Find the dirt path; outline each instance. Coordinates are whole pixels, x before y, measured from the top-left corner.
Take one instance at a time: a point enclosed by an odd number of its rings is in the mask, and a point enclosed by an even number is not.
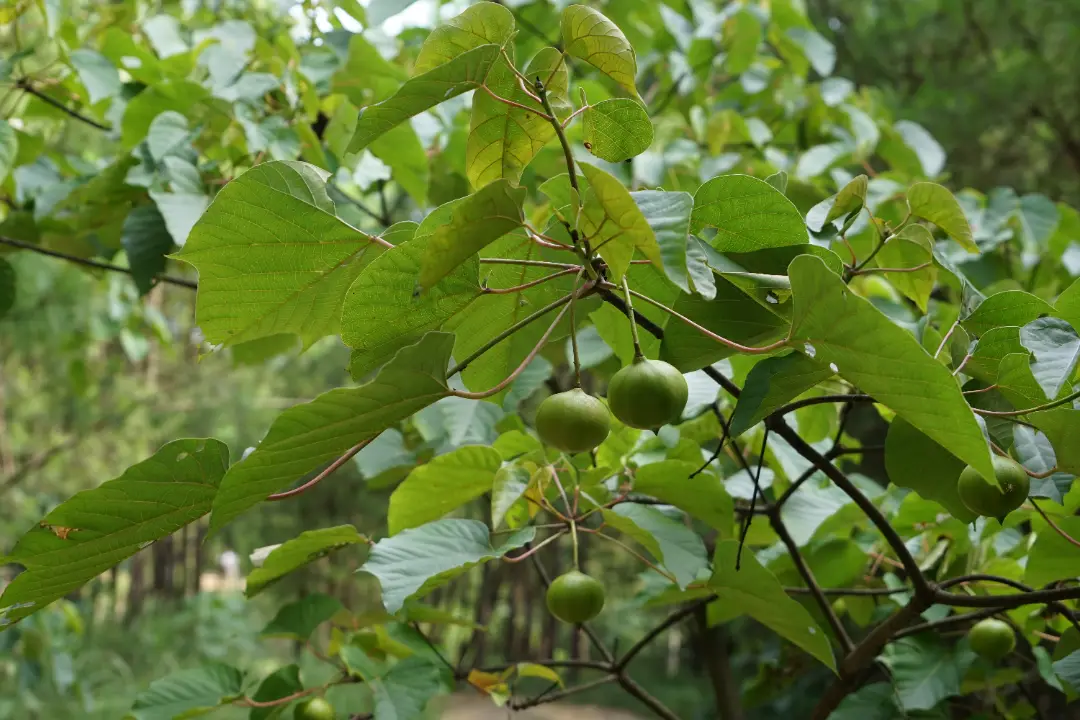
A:
[[[484,698],[464,696],[455,696],[447,701],[442,720],[507,720],[507,717],[524,720],[640,720],[640,716],[621,711],[589,706],[558,704],[545,705],[520,712],[513,712],[495,706]]]

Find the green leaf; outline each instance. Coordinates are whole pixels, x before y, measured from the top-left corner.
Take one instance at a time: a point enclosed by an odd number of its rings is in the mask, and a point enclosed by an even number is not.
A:
[[[964,367],[964,373],[977,378],[989,384],[995,383],[998,375],[998,369],[1002,359],[1009,354],[1024,353],[1025,349],[1020,343],[1019,328],[1014,326],[1004,326],[993,328],[985,332],[978,340],[968,362]]]
[[[374,720],[411,720],[425,716],[423,712],[429,701],[436,696],[445,692],[446,688],[442,675],[442,669],[423,658],[412,656],[397,663],[382,677],[370,681],[375,705]]]
[[[846,697],[829,716],[828,720],[907,720],[907,716],[901,711],[897,704],[896,693],[891,684],[887,682],[879,682],[864,686],[856,692]]]
[[[275,616],[261,631],[263,637],[289,637],[302,642],[306,641],[318,626],[326,622],[343,609],[341,602],[337,599],[321,593],[312,593],[281,607]]]
[[[1078,278],[1059,296],[1055,303],[1055,314],[1068,322],[1075,328],[1080,326],[1080,278]]]
[[[1075,651],[1053,663],[1053,669],[1057,676],[1071,687],[1075,691],[1080,691],[1080,651]]]
[[[19,145],[16,131],[6,120],[0,119],[0,182],[3,182],[14,167],[18,156]]]
[[[673,309],[709,330],[735,342],[752,346],[774,341],[784,336],[788,329],[788,323],[781,317],[765,308],[723,276],[716,276],[715,281],[716,294],[712,301],[684,294],[678,296]],[[680,321],[667,323],[661,347],[661,358],[674,365],[683,372],[699,369],[735,354],[734,350],[702,334],[696,329]]]
[[[1080,336],[1069,322],[1056,318],[1041,318],[1024,325],[1019,331],[1019,338],[1022,345],[1034,355],[1031,365],[1032,375],[1041,387],[1047,398],[1057,398],[1062,389],[1069,386],[1080,357]]]
[[[393,94],[409,77],[402,67],[385,59],[373,45],[360,33],[353,33],[349,39],[348,54],[345,63],[336,71],[331,79],[331,92],[344,94],[355,105],[361,107],[383,100]]]
[[[499,453],[490,447],[478,446],[464,446],[444,455],[437,456],[427,463],[414,468],[391,495],[388,514],[389,533],[394,536],[401,531],[419,526],[442,517],[483,494],[492,491],[494,478],[502,463]]]
[[[722,539],[733,538],[734,505],[721,480],[711,472],[690,477],[698,468],[688,462],[676,460],[666,460],[638,467],[634,475],[633,485],[635,491],[650,495],[664,502],[669,503],[718,531]]]
[[[169,15],[161,14],[150,18],[142,22],[142,30],[156,53],[162,59],[187,52],[189,48],[180,35],[180,24],[177,19]]]
[[[602,101],[587,108],[583,114],[584,134],[584,141],[589,152],[603,160],[610,162],[622,162],[642,153],[652,144],[654,135],[653,125],[644,107],[637,101],[626,98],[617,98]]]
[[[975,521],[976,516],[961,501],[957,491],[957,481],[966,464],[902,418],[896,418],[890,425],[886,441],[885,454],[885,467],[890,481],[895,485],[913,490],[925,499],[935,501],[945,507],[951,515],[966,523]]]
[[[481,45],[458,56],[448,63],[438,66],[426,73],[414,77],[401,86],[393,96],[384,101],[363,110],[348,148],[349,153],[358,152],[368,146],[377,138],[403,122],[443,102],[480,86],[486,79],[494,63],[500,59],[500,45]]]
[[[491,524],[494,529],[498,529],[506,519],[509,523],[513,520],[513,516],[508,517],[514,507],[526,492],[532,479],[531,473],[524,467],[508,464],[500,469],[494,476],[491,489]],[[500,440],[507,437],[503,434]]]
[[[437,227],[430,237],[421,261],[419,284],[425,289],[430,288],[444,278],[472,256],[500,237],[522,226],[522,206],[526,193],[525,188],[515,188],[506,180],[497,180],[485,186],[474,194],[453,202],[449,218]]]
[[[222,481],[213,508],[210,530],[216,530],[244,511],[308,473],[333,460],[358,443],[370,440],[392,425],[447,395],[445,373],[453,343],[453,336],[442,333],[428,333],[417,343],[402,349],[374,380],[358,387],[333,389],[310,402],[292,407],[279,415],[255,451],[231,468]]]
[[[789,267],[794,302],[791,341],[805,341],[804,352],[820,362],[835,365],[840,375],[894,411],[924,433],[987,477],[993,476],[988,447],[974,415],[950,371],[926,352],[915,338],[875,308],[871,302],[852,293],[840,278],[830,271],[820,259],[809,256],[798,256]]]
[[[736,438],[763,420],[771,413],[835,374],[831,368],[800,353],[791,353],[783,356],[767,358],[756,364],[748,374],[730,422],[730,433],[732,438]]]
[[[473,186],[478,188],[501,178],[517,183],[527,165],[556,134],[551,122],[537,114],[513,107],[484,93],[477,93],[473,99],[473,108],[465,158],[467,175]],[[564,117],[569,113],[568,90],[568,75],[562,54],[554,48],[542,48],[530,62],[524,73],[529,78],[541,77],[547,85],[545,89],[557,117]],[[485,85],[497,95],[544,113],[542,106],[520,88],[517,76],[505,59],[499,59],[489,74]]]
[[[907,192],[907,198],[910,211],[916,217],[932,222],[968,251],[974,253],[980,252],[973,239],[971,228],[958,201],[946,188],[935,183],[927,182],[920,182],[912,185]]]
[[[793,495],[788,498],[781,509],[781,517],[797,546],[804,547],[814,539],[819,529],[831,519],[843,517],[839,511],[846,506],[854,507],[849,496],[837,487],[827,482],[823,485],[812,478],[800,486]],[[819,582],[823,581],[819,575]]]
[[[219,663],[210,663],[197,668],[178,671],[154,681],[148,688],[136,696],[132,710],[126,717],[132,720],[172,720],[183,717],[194,717],[229,702],[243,694],[243,673],[236,668]]]
[[[176,245],[184,246],[196,222],[207,208],[210,203],[210,198],[203,194],[181,193],[173,193],[150,191],[149,195],[153,200],[164,220],[166,228]]]
[[[630,266],[630,262],[636,249],[659,268],[662,268],[661,253],[653,230],[630,194],[619,180],[597,167],[583,163],[579,166],[590,186],[586,193],[581,216],[581,230],[587,236],[592,238],[591,243],[608,265],[613,279],[619,282]],[[569,6],[568,13],[574,8],[582,6]]]
[[[426,38],[417,58],[414,73],[422,74],[447,64],[467,52],[488,44],[506,46],[514,34],[515,27],[514,16],[510,10],[494,2],[481,2],[470,6],[458,15],[437,26]]]
[[[944,167],[946,156],[944,149],[926,129],[914,122],[903,120],[895,123],[892,128],[906,146],[910,149],[918,163],[918,167],[926,177],[934,177],[940,174]]]
[[[1029,551],[1025,568],[1024,582],[1039,587],[1067,578],[1077,577],[1080,573],[1080,549],[1060,534],[1040,523],[1034,544]],[[1054,522],[1064,533],[1073,538],[1080,537],[1080,516],[1056,517]]]
[[[353,525],[342,525],[334,527],[306,531],[274,549],[263,561],[261,566],[251,571],[246,580],[245,595],[250,598],[256,595],[286,575],[337,550],[353,545],[368,543],[368,539],[357,532]]]
[[[878,268],[892,268],[909,269],[924,265],[928,266],[916,271],[883,273],[893,286],[916,304],[922,312],[926,313],[930,296],[937,278],[937,270],[933,262],[933,239],[928,229],[921,225],[911,225],[902,229],[896,236],[883,245],[877,256],[876,260]]]
[[[184,439],[170,442],[149,458],[129,468],[120,477],[79,493],[54,508],[32,529],[20,538],[4,561],[21,564],[25,569],[4,590],[0,598],[0,627],[14,623],[73,591],[154,541],[167,536],[208,512],[228,463],[228,449],[224,443],[213,439]]]
[[[634,98],[638,97],[635,81],[637,71],[636,56],[634,49],[620,29],[600,12],[585,5],[570,5],[564,11],[561,23],[562,44],[565,52],[588,63],[607,75],[620,85]]]
[[[177,257],[195,266],[200,273],[195,320],[211,343],[231,344],[285,332],[299,335],[307,347],[318,338],[338,331],[345,292],[364,266],[383,251],[370,237],[338,219],[325,188],[326,172],[300,162],[276,161],[256,166],[225,186],[193,228],[187,242]]]
[[[710,243],[719,252],[749,252],[762,249],[804,244],[808,242],[808,234],[802,217],[793,203],[772,185],[748,175],[728,175],[715,178],[703,184],[696,192],[691,223],[691,233],[698,234],[706,227],[717,227],[717,233]]]
[[[463,311],[482,294],[478,278],[478,260],[470,259],[425,291],[417,292],[417,280],[432,234],[420,235],[427,227],[418,230],[416,237],[385,252],[367,267],[355,281],[345,297],[341,318],[341,333],[343,341],[354,349],[350,365],[352,376],[358,380],[386,362],[401,348],[416,342],[427,332],[441,328],[448,321]],[[431,214],[423,223],[440,214],[441,208]]]
[[[1054,312],[1054,308],[1041,298],[1019,290],[1012,290],[996,293],[988,297],[967,317],[961,321],[962,326],[969,332],[977,336],[982,336],[994,328],[1006,326],[1023,326],[1043,316]]]
[[[718,594],[716,603],[728,617],[748,615],[805,651],[835,671],[836,666],[828,638],[803,606],[787,595],[777,578],[759,562],[752,552],[743,552],[739,570],[735,569],[739,543],[735,540],[724,540],[717,543],[714,559],[714,570],[707,586]]]
[[[149,128],[146,140],[147,148],[152,159],[156,162],[161,162],[166,156],[184,148],[189,135],[188,119],[176,111],[168,110],[155,117]]]
[[[410,123],[402,123],[373,141],[369,148],[370,152],[389,166],[393,174],[393,178],[413,199],[420,206],[426,206],[429,183],[430,170],[427,152]]]
[[[11,309],[14,306],[17,296],[16,274],[13,266],[6,260],[0,258],[0,318],[3,318]]]
[[[1019,220],[1021,231],[1021,237],[1027,249],[1033,252],[1045,252],[1048,242],[1059,222],[1060,218],[1057,206],[1046,196],[1039,194],[1028,194],[1020,198],[1016,213]]]
[[[166,256],[173,247],[173,239],[169,234],[164,221],[156,206],[147,204],[137,207],[131,210],[124,222],[121,238],[121,242],[127,255],[133,278],[140,294],[144,295],[156,285],[158,275],[164,272],[167,264]]]
[[[94,50],[80,49],[70,53],[70,60],[78,75],[80,81],[88,92],[90,104],[94,104],[103,99],[119,94],[122,86],[118,70],[109,59]]]
[[[696,288],[695,282],[701,278],[701,272],[690,273],[689,268],[688,251],[690,215],[693,207],[693,198],[689,193],[647,190],[629,193],[653,231],[659,248],[664,271],[668,279],[686,293],[694,292]],[[709,283],[701,283],[708,288],[713,288],[711,272],[704,268]]]
[[[795,27],[787,30],[786,35],[798,45],[814,70],[822,77],[830,76],[836,64],[836,49],[829,41],[820,34],[811,29],[803,27]]]
[[[632,503],[619,503],[609,510],[602,510],[604,522],[632,538],[646,548],[651,555],[671,573],[680,589],[684,589],[697,578],[698,574],[708,566],[708,557],[702,540],[695,532],[682,523],[649,506]]]
[[[375,576],[381,585],[384,605],[388,612],[395,613],[403,607],[406,601],[423,596],[474,566],[498,558],[532,540],[536,530],[529,527],[508,535],[497,546],[493,544],[487,527],[480,521],[461,519],[445,519],[407,530],[378,542],[372,549],[368,559],[360,570]]]
[[[961,694],[961,682],[965,672],[975,658],[974,654],[963,645],[947,645],[937,636],[926,633],[918,636],[901,638],[887,645],[881,657],[888,668],[902,708],[908,711],[932,709],[946,698]]]
[[[846,216],[863,208],[866,202],[866,196],[868,184],[868,179],[866,175],[859,175],[844,186],[836,196],[832,207],[827,214],[825,222],[830,223],[839,218]]]
[[[725,70],[732,75],[740,75],[748,69],[757,57],[757,51],[762,39],[762,28],[761,23],[754,14],[746,10],[740,10],[729,18],[723,27],[723,38],[727,53],[724,63]]]
[[[263,679],[255,693],[250,697],[257,702],[266,703],[286,698],[304,689],[300,676],[299,665],[291,664],[280,668]],[[267,707],[254,707],[249,714],[249,720],[269,720],[281,716],[288,703],[280,705]]]

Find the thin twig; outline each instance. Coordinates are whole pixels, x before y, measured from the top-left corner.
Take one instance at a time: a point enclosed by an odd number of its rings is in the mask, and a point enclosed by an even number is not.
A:
[[[1076,547],[1080,547],[1080,542],[1072,537],[1053,521],[1037,503],[1034,498],[1029,498],[1029,500],[1036,510],[1053,530],[1069,543]]]
[[[59,109],[73,118],[78,120],[101,131],[110,132],[112,128],[82,114],[75,110],[68,107],[63,103],[45,94],[31,85],[29,78],[23,77],[16,81],[15,86],[34,96],[55,108]]]
[[[268,501],[278,501],[288,499],[299,495],[313,488],[339,469],[360,451],[374,440],[376,436],[367,439],[353,446],[324,470],[307,482],[290,490],[272,494],[265,499]]]
[[[760,486],[760,476],[763,468],[770,428],[766,426],[764,433],[756,471],[752,476],[753,480],[753,488],[749,513],[744,517],[742,529],[740,535],[735,566],[736,571],[740,570],[741,566],[741,557],[745,542],[755,511],[758,495],[762,493]]]

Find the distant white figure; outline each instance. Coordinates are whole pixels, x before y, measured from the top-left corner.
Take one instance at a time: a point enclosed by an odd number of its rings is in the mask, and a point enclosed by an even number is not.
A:
[[[240,577],[240,556],[235,552],[231,550],[226,550],[219,555],[218,563],[222,570],[226,586],[231,586],[231,584],[238,581]]]

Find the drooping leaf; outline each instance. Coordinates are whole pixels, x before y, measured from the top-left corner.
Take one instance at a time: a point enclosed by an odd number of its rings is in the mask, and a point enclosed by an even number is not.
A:
[[[358,443],[374,438],[389,426],[447,395],[445,374],[453,344],[453,336],[442,333],[428,333],[417,343],[402,349],[374,380],[358,387],[331,390],[308,403],[295,406],[279,415],[255,451],[231,468],[224,478],[214,503],[210,529],[216,530],[244,511],[308,473],[333,460]]]
[[[388,514],[389,533],[393,535],[438,519],[485,493],[492,491],[494,478],[502,463],[499,453],[491,447],[473,446],[462,447],[444,455],[437,456],[427,463],[414,468],[391,495]]]
[[[763,36],[761,23],[753,13],[745,9],[733,14],[724,25],[723,38],[727,53],[724,63],[725,69],[733,75],[739,75],[746,71],[757,57],[757,52]]]
[[[669,517],[653,507],[634,503],[619,503],[609,510],[602,510],[604,522],[629,536],[646,548],[653,557],[671,573],[679,587],[683,589],[697,578],[699,572],[708,567],[707,553],[699,535],[682,523]]]
[[[491,526],[497,530],[505,520],[509,523],[513,521],[512,509],[525,494],[529,487],[532,477],[531,473],[524,467],[514,464],[507,464],[495,473],[491,489]]]
[[[164,272],[166,265],[166,256],[173,247],[173,240],[165,226],[165,222],[155,205],[148,204],[133,208],[124,222],[121,239],[136,286],[141,294],[145,294],[151,290],[156,283],[157,276]]]
[[[732,438],[736,438],[766,418],[769,414],[835,374],[833,369],[800,353],[791,353],[783,356],[767,358],[756,364],[748,374],[730,422],[730,431]]]
[[[280,668],[263,679],[255,693],[251,696],[252,700],[261,703],[269,703],[273,701],[281,700],[303,690],[303,686],[298,665],[292,664]],[[248,720],[270,720],[281,715],[288,704],[252,708]]]
[[[93,489],[80,492],[48,512],[36,526],[20,538],[5,560],[26,568],[4,590],[0,598],[0,627],[17,622],[76,589],[151,543],[170,534],[207,513],[228,465],[228,450],[226,444],[214,439],[183,439],[168,443],[149,458],[131,467],[120,476]]]
[[[946,154],[939,142],[922,126],[914,122],[906,120],[894,122],[893,129],[896,134],[914,155],[918,168],[928,177],[935,177],[941,173],[944,167],[946,159]]]
[[[1031,364],[1032,374],[1048,398],[1056,398],[1064,387],[1068,386],[1072,379],[1080,356],[1080,337],[1072,325],[1062,319],[1046,317],[1034,320],[1020,328],[1019,337],[1021,344],[1034,355]]]
[[[499,544],[493,544],[487,527],[479,521],[453,518],[440,520],[407,530],[378,542],[373,548],[361,571],[369,573],[378,579],[382,589],[383,601],[388,612],[395,613],[402,608],[407,600],[421,597],[472,567],[498,558],[530,541],[536,532],[530,527],[499,538]]]
[[[994,328],[1006,326],[1023,326],[1044,315],[1054,313],[1054,308],[1041,298],[1019,290],[1010,290],[997,293],[988,297],[976,307],[973,313],[962,320],[963,327],[972,334],[982,336]]]
[[[939,444],[928,437],[902,418],[895,418],[890,426],[885,446],[885,467],[890,481],[895,485],[913,490],[925,499],[936,501],[946,508],[953,516],[965,523],[974,521],[976,517],[961,501],[957,489],[957,481],[966,464]]]
[[[462,13],[438,25],[426,38],[417,58],[414,72],[419,75],[445,65],[462,55],[483,45],[492,44],[502,47],[506,45],[513,35],[515,28],[514,16],[510,10],[495,2],[480,2],[467,7]]]
[[[616,98],[602,101],[588,107],[583,114],[584,141],[589,152],[605,161],[612,162],[622,162],[642,153],[652,144],[654,132],[652,123],[645,108],[637,101],[625,98]]]
[[[352,525],[342,525],[334,527],[306,531],[274,549],[263,561],[261,566],[251,571],[246,580],[245,595],[250,598],[256,595],[288,574],[337,550],[353,545],[368,543],[368,539],[358,533]]]
[[[375,703],[374,720],[409,720],[423,716],[423,712],[429,701],[436,696],[445,692],[446,688],[441,667],[424,658],[414,655],[395,664],[384,676],[370,681]]]
[[[634,491],[650,495],[664,502],[669,503],[718,531],[722,539],[733,538],[734,504],[717,475],[706,473],[690,477],[699,468],[688,462],[677,460],[666,460],[639,467],[634,476]]]
[[[728,175],[715,178],[703,184],[696,192],[691,222],[691,233],[698,234],[706,227],[717,227],[717,235],[710,243],[719,252],[749,252],[762,249],[804,244],[808,242],[808,235],[801,215],[795,206],[778,190],[766,182],[747,175]]]
[[[868,179],[866,175],[859,175],[849,182],[837,193],[833,204],[826,217],[825,222],[830,223],[837,219],[848,215],[863,208],[866,202]]]
[[[147,134],[146,145],[152,159],[156,162],[161,162],[165,157],[182,148],[188,139],[189,129],[187,118],[179,112],[168,110],[155,117],[151,123]]]
[[[964,368],[964,372],[989,384],[996,382],[999,366],[1003,358],[1009,354],[1024,353],[1024,348],[1020,343],[1019,328],[1015,326],[1002,326],[992,328],[983,333],[976,343],[970,358]]]
[[[555,137],[555,131],[550,121],[535,113],[513,107],[484,93],[477,93],[473,100],[473,109],[465,157],[467,175],[474,188],[479,188],[502,177],[517,184],[524,169],[546,144]],[[569,113],[567,69],[562,54],[554,48],[541,49],[524,70],[525,77],[542,79],[548,99],[557,117],[563,118]],[[543,108],[520,88],[518,78],[504,58],[494,65],[485,84],[497,95],[542,112]]]
[[[210,204],[209,197],[201,193],[178,193],[150,191],[149,195],[157,207],[164,220],[166,228],[175,243],[180,246],[184,246],[196,223]]]
[[[975,658],[974,654],[963,645],[949,645],[936,635],[927,633],[916,636],[902,638],[887,645],[881,657],[889,669],[902,708],[907,711],[928,710],[933,708],[946,698],[961,694],[961,682],[967,669]]]
[[[688,268],[690,263],[687,256],[689,237],[689,224],[694,198],[688,193],[647,190],[629,193],[655,234],[666,276],[686,294],[697,290],[694,281],[700,277],[700,273],[690,273]],[[711,273],[707,274],[711,285]]]
[[[727,617],[748,615],[805,651],[835,671],[836,665],[828,638],[804,607],[787,595],[777,578],[758,561],[751,552],[742,552],[740,570],[735,569],[739,543],[735,540],[725,540],[717,543],[714,559],[714,570],[707,586],[719,596],[715,602]]]
[[[902,293],[916,304],[922,312],[926,312],[929,299],[937,278],[937,269],[933,263],[933,239],[929,231],[922,225],[911,225],[902,229],[896,236],[882,246],[876,258],[878,268],[894,268],[905,271],[885,273],[885,277]],[[911,269],[926,265],[917,271]]]
[[[383,250],[370,237],[338,219],[325,188],[326,173],[304,163],[277,161],[256,166],[225,186],[192,230],[187,243],[177,257],[195,266],[200,274],[195,318],[209,342],[230,344],[286,332],[298,334],[307,346],[323,335],[337,333],[345,292],[363,267]]]
[[[76,50],[70,53],[70,60],[78,75],[80,81],[88,92],[90,103],[96,103],[103,99],[117,95],[121,89],[121,82],[118,70],[109,59],[96,51],[84,48]]]
[[[178,671],[154,681],[149,687],[136,696],[132,710],[126,717],[132,720],[173,720],[177,718],[197,716],[228,702],[242,694],[244,677],[239,669],[220,663],[210,663],[197,668]]]
[[[142,26],[143,31],[157,55],[162,59],[187,52],[189,48],[180,35],[180,24],[176,18],[166,14],[160,14],[143,21]]]
[[[960,459],[973,466],[986,477],[993,477],[988,447],[974,415],[950,371],[926,352],[914,337],[891,321],[867,300],[856,295],[817,257],[800,256],[791,262],[789,271],[795,305],[790,340],[804,342],[803,352],[820,362],[836,366],[840,375],[887,406]]]
[[[520,227],[522,223],[522,205],[526,192],[524,188],[515,188],[506,180],[496,180],[473,194],[453,202],[449,218],[437,227],[429,238],[422,258],[418,282],[423,289],[431,288],[476,253],[500,237]]]
[[[637,70],[636,53],[624,34],[617,26],[597,10],[584,5],[569,5],[563,13],[561,24],[562,44],[565,52],[592,65],[610,77],[634,97],[638,97],[635,81]]]
[[[1047,242],[1052,235],[1059,222],[1060,217],[1057,206],[1046,196],[1039,194],[1028,194],[1020,198],[1016,212],[1019,222],[1025,247],[1031,251],[1036,252],[1045,250]]]
[[[619,281],[628,269],[635,250],[654,263],[658,268],[662,267],[661,253],[654,232],[640,209],[622,183],[607,172],[588,164],[581,164],[581,169],[591,188],[586,192],[581,217],[582,222],[581,229],[585,236],[592,237],[591,243],[608,265],[613,279]]]
[[[980,252],[974,241],[970,226],[958,201],[946,188],[935,183],[927,182],[920,182],[912,185],[907,192],[907,198],[910,211],[916,217],[932,222],[968,251],[974,253]]]
[[[439,328],[481,296],[477,260],[469,259],[427,290],[418,293],[417,284],[422,262],[432,235],[420,236],[418,230],[418,236],[385,252],[365,269],[355,281],[345,297],[341,320],[343,341],[354,349],[349,370],[356,379],[362,378],[391,358],[400,348],[415,342],[428,332]],[[436,216],[437,210],[426,221]]]
[[[400,87],[394,95],[386,100],[363,110],[348,148],[349,153],[359,152],[380,136],[401,123],[445,101],[478,87],[484,83],[494,63],[500,59],[500,45],[487,44],[479,46],[456,57],[450,62],[438,66],[426,73],[413,77]]]
[[[318,626],[326,622],[343,609],[341,602],[335,598],[321,593],[312,593],[282,606],[274,617],[261,631],[262,636],[289,637],[302,642],[306,641]]]

